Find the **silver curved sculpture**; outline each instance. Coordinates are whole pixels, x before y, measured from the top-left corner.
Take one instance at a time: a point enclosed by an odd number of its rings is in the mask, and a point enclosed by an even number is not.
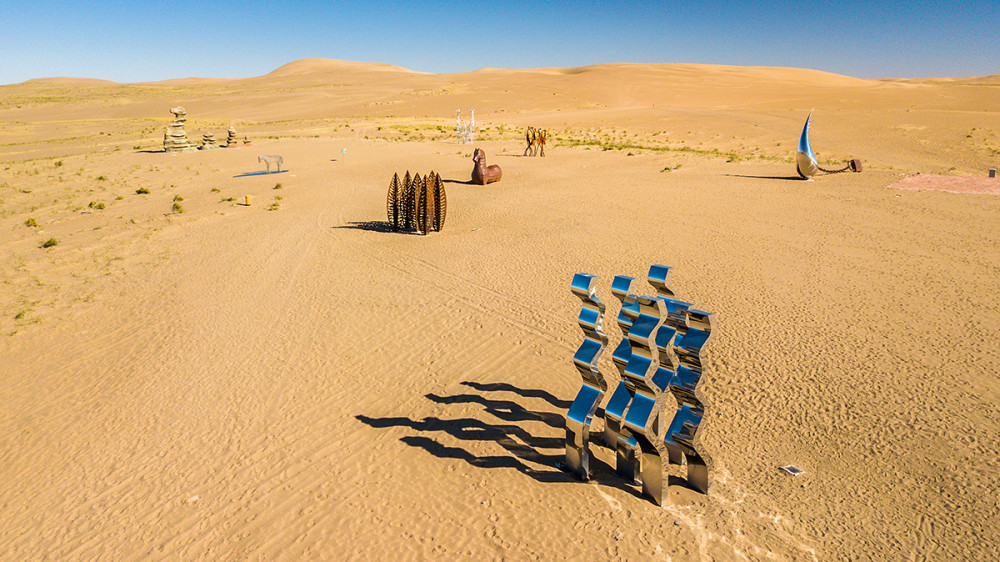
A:
[[[664,322],[666,309],[665,303],[657,297],[638,296],[639,315],[633,323],[628,336],[631,349],[629,360],[624,370],[624,376],[635,387],[635,393],[622,421],[622,434],[618,442],[631,437],[636,440],[641,457],[640,465],[643,493],[653,498],[658,505],[662,505],[664,486],[662,460],[657,445],[657,427],[662,406],[659,399],[662,390],[653,381],[659,367],[659,354],[656,348],[656,337]]]
[[[809,142],[808,134],[812,111],[810,111],[802,131],[800,138],[796,155],[796,165],[797,173],[804,179],[808,179],[815,175],[819,170],[818,164]]]
[[[676,399],[679,406],[663,437],[671,464],[682,464],[681,458],[686,459],[688,484],[695,489],[706,494],[709,486],[708,472],[712,463],[710,457],[701,451],[695,442],[697,431],[705,411],[705,406],[697,391],[697,386],[703,373],[701,357],[702,350],[712,334],[712,314],[698,310],[688,309],[686,313],[686,322],[687,328],[683,336],[675,339],[674,350],[680,362],[675,374],[668,385],[668,389]]]
[[[609,340],[601,327],[606,305],[596,297],[594,285],[597,277],[584,273],[577,273],[572,279],[572,291],[583,303],[578,319],[578,323],[584,333],[585,338],[572,359],[583,380],[583,384],[567,413],[566,426],[566,466],[583,480],[590,479],[590,465],[589,436],[595,410],[607,391],[607,383],[597,365],[598,360]]]
[[[630,483],[637,483],[639,479],[639,461],[636,455],[637,441],[630,436],[623,438],[621,432],[622,420],[635,392],[635,387],[625,375],[624,371],[631,355],[631,350],[628,335],[634,321],[640,314],[636,295],[632,294],[632,286],[635,279],[624,275],[614,277],[612,285],[612,294],[623,303],[616,321],[624,336],[613,352],[612,359],[621,377],[605,408],[605,426],[604,439],[607,446],[616,451],[616,472]]]

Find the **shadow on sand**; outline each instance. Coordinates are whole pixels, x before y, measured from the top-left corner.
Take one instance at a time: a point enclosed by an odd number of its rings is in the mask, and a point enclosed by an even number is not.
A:
[[[516,401],[470,393],[448,396],[426,394],[427,399],[438,404],[479,404],[497,421],[492,423],[476,418],[467,417],[450,419],[434,416],[417,420],[406,417],[391,417],[375,418],[357,414],[356,419],[369,426],[380,429],[405,428],[425,434],[402,436],[399,441],[413,447],[418,447],[439,458],[460,459],[475,467],[485,469],[512,468],[540,482],[576,482],[578,478],[562,469],[565,456],[564,414],[550,411],[537,411],[526,408]],[[546,391],[533,389],[522,389],[506,383],[482,383],[467,381],[460,383],[483,393],[498,392],[512,393],[523,398],[538,399],[548,403],[544,410],[569,408],[570,402],[558,399]],[[640,498],[641,490],[626,483],[615,474],[614,468],[592,455],[591,462],[592,479],[602,485],[618,488]],[[480,447],[455,447],[442,444],[433,435],[442,433],[463,442],[495,442],[505,449],[508,454],[492,455],[478,455],[472,452]],[[530,433],[517,422],[538,421],[551,428],[550,436],[537,436]],[[603,446],[601,432],[591,432],[592,447]]]
[[[733,177],[755,179],[787,180],[804,181],[804,179],[798,176],[763,176],[751,175],[729,174],[724,174],[729,177]]]
[[[335,229],[351,229],[375,232],[390,233],[404,235],[423,235],[413,230],[405,230],[393,231],[391,224],[387,221],[361,221],[359,222],[350,222],[343,225],[331,227]]]
[[[234,176],[234,178],[239,178],[252,176],[269,175],[284,173],[288,172],[290,170],[281,170],[272,172],[262,171],[246,173]]]

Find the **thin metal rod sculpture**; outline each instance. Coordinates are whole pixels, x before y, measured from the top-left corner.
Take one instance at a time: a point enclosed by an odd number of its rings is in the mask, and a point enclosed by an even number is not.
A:
[[[659,366],[659,354],[656,350],[656,336],[663,324],[666,310],[664,302],[656,297],[638,296],[639,315],[633,323],[628,336],[631,349],[629,360],[624,370],[624,375],[635,388],[635,393],[622,421],[622,438],[633,437],[637,441],[641,455],[641,473],[643,493],[653,498],[658,505],[662,505],[663,495],[663,471],[662,460],[658,448],[656,427],[659,417],[659,396],[662,390],[652,382]]]
[[[609,341],[601,326],[606,305],[596,297],[594,285],[597,277],[584,273],[577,273],[572,280],[572,291],[583,303],[578,319],[578,323],[584,333],[584,340],[574,356],[573,361],[583,380],[583,384],[567,414],[566,427],[566,463],[568,468],[583,480],[590,479],[590,452],[589,448],[590,432],[594,412],[607,391],[607,384],[596,363]]]
[[[473,144],[474,142],[475,125],[474,116],[474,109],[470,111],[470,120],[468,124],[463,125],[461,118],[461,110],[459,109],[456,116],[456,132],[459,144]]]
[[[621,377],[605,407],[605,423],[604,440],[606,445],[616,451],[616,471],[629,482],[639,482],[639,464],[636,452],[637,442],[631,437],[622,439],[621,432],[622,419],[635,392],[634,386],[625,375],[624,370],[631,354],[628,335],[634,321],[640,315],[636,295],[632,294],[632,285],[635,279],[627,276],[619,275],[614,278],[612,285],[612,293],[622,304],[616,321],[624,336],[613,352],[612,359]]]
[[[401,182],[395,172],[387,195],[387,216],[393,231],[404,229],[414,229],[419,233],[426,234],[433,230],[440,231],[445,221],[447,209],[447,199],[443,182],[440,176],[432,171],[424,177],[417,174],[411,178],[408,170]]]

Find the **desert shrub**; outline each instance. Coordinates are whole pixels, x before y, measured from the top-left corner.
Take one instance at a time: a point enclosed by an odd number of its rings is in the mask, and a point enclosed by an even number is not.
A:
[[[279,181],[279,183],[276,183],[273,189],[282,189],[282,185]]]
[[[185,212],[183,208],[180,204],[180,203],[175,201],[172,205],[172,212],[180,214]]]
[[[37,227],[39,226],[35,218],[28,218],[23,224],[27,227]]]
[[[97,181],[106,181],[107,179],[105,176],[101,175],[96,178]]]
[[[220,192],[220,189],[218,188],[212,188],[209,192],[216,193]]]
[[[140,188],[136,190],[136,194],[148,194],[150,193],[149,189],[144,187],[140,187]]]
[[[175,195],[175,196],[173,199],[174,202],[180,202],[184,200],[184,198],[183,197],[179,195]]]
[[[102,210],[106,208],[105,204],[103,202],[99,202],[91,201],[88,205],[89,208],[93,209]]]
[[[57,245],[58,241],[54,238],[50,238],[42,243],[41,247],[44,248],[49,248]]]

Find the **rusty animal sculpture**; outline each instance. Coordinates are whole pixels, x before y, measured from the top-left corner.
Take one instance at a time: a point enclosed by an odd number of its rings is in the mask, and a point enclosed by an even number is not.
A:
[[[413,229],[420,233],[425,234],[432,230],[441,231],[446,217],[447,205],[446,195],[442,179],[433,171],[423,178],[417,173],[412,179],[408,170],[401,182],[396,172],[390,183],[387,199],[387,216],[394,232],[403,229]]]
[[[523,156],[545,156],[544,149],[547,136],[547,130],[537,129],[533,127],[528,127],[526,134],[526,147]]]
[[[502,171],[500,167],[496,165],[486,166],[485,161],[486,156],[484,151],[480,148],[476,148],[473,155],[474,165],[472,172],[472,183],[482,185],[499,181],[502,176]]]
[[[534,147],[537,141],[536,130],[532,127],[528,127],[526,134],[526,147],[523,156],[528,156],[532,154],[533,147]]]

